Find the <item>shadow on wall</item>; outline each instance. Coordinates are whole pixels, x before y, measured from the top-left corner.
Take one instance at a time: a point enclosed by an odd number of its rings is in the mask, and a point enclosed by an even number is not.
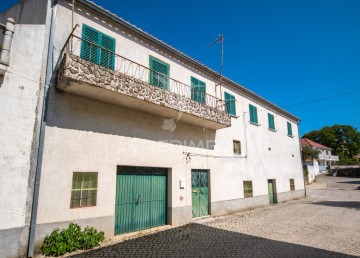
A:
[[[181,118],[176,122],[176,118],[166,118],[143,112],[82,97],[56,90],[53,86],[49,93],[49,100],[47,116],[47,126],[68,129],[93,132],[127,137],[138,138],[154,141],[159,141],[174,144],[214,150],[215,134],[215,130],[207,130],[202,127],[196,126],[181,122]],[[174,123],[169,129],[169,120]]]
[[[360,202],[354,201],[347,202],[341,201],[322,201],[324,202],[319,202],[313,203],[311,204],[320,205],[333,207],[337,207],[348,208],[353,209],[360,210]]]
[[[356,257],[352,256],[311,247],[283,242],[229,231],[198,224],[189,224],[184,226],[141,237],[98,249],[89,251],[71,256],[72,257],[170,257],[253,257]]]

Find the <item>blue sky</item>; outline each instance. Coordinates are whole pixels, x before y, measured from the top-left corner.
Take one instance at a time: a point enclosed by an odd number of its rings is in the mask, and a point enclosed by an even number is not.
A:
[[[299,117],[302,121],[300,125],[301,134],[329,125],[338,124],[348,124],[360,128],[360,1],[356,0],[243,0],[234,1],[226,0],[221,1],[201,0],[162,1],[158,0],[146,1],[121,0],[115,1],[96,0],[96,2],[139,27],[214,69],[219,70],[219,46],[207,47],[220,33],[225,35],[224,65],[223,74]],[[18,1],[3,0],[0,8],[0,12]],[[342,96],[301,105],[296,104],[340,95]]]

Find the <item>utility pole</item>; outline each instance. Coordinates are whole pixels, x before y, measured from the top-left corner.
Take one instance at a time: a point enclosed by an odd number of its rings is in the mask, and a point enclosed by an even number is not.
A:
[[[224,35],[220,34],[216,40],[209,45],[209,47],[211,47],[216,44],[219,43],[221,44],[220,61],[220,76],[219,80],[220,90],[220,99],[222,99],[222,75],[223,63],[223,59],[224,41]],[[217,89],[216,84],[215,89],[215,94]]]

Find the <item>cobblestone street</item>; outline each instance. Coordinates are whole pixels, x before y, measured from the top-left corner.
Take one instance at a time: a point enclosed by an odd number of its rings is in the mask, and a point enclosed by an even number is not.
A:
[[[114,244],[105,246],[89,251],[72,255],[72,257],[343,257],[360,256],[360,179],[352,178],[340,178],[323,176],[306,189],[308,196],[304,199],[265,207],[205,221],[167,230]]]

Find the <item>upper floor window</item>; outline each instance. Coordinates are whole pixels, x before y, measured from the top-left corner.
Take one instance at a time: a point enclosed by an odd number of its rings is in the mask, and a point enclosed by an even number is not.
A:
[[[275,131],[275,127],[274,116],[273,114],[268,113],[268,128],[271,130]]]
[[[288,136],[292,137],[293,136],[292,131],[292,124],[289,122],[287,122],[287,126]]]
[[[81,58],[110,69],[114,69],[115,57],[114,50],[115,52],[115,39],[96,30],[84,24],[83,27],[82,34],[81,55],[80,53]]]
[[[225,106],[225,110],[227,113],[231,115],[236,116],[236,111],[235,100],[235,96],[232,95],[226,92],[224,92]]]
[[[149,60],[150,64],[150,84],[163,89],[169,89],[169,83],[170,65],[154,57],[150,56]]]
[[[257,108],[258,107],[252,106],[254,105],[249,104],[250,121],[250,122],[254,124],[258,124]]]
[[[200,103],[206,104],[206,86],[205,82],[199,80],[193,77],[191,77],[191,99],[192,99]]]

